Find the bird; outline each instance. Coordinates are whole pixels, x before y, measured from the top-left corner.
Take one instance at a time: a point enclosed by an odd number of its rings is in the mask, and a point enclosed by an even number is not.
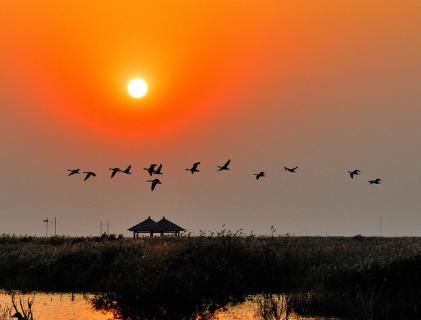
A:
[[[126,169],[122,171],[123,173],[127,174],[131,174],[131,170],[130,172],[131,168],[131,165],[129,165]]]
[[[231,161],[231,159],[230,159],[222,166],[218,166],[219,169],[217,170],[218,172],[221,171],[226,170],[230,170],[230,168],[228,167]]]
[[[84,181],[88,180],[91,176],[96,177],[96,174],[95,173],[91,171],[86,171],[88,172],[82,172],[87,175],[85,176]]]
[[[148,167],[150,168],[144,168],[144,170],[146,170],[149,174],[151,177],[155,172],[155,166],[156,168],[157,164],[152,164]]]
[[[266,173],[262,171],[256,174],[253,174],[256,176],[256,180],[260,180],[259,179],[266,176]]]
[[[153,190],[155,189],[157,184],[162,184],[160,180],[157,178],[156,178],[152,180],[148,180],[146,181],[151,183],[151,191],[155,191]]]
[[[68,169],[67,171],[69,172],[68,176],[71,176],[76,174],[80,174],[80,170],[79,168],[77,169]]]
[[[193,174],[196,172],[197,172],[201,171],[198,169],[198,165],[199,166],[201,162],[195,162],[192,166],[192,167],[184,170],[189,171]]]
[[[293,168],[284,167],[284,170],[289,172],[292,173],[296,173],[296,171],[298,168],[298,166],[297,166]]]
[[[358,169],[356,169],[352,171],[348,171],[349,175],[350,175],[351,179],[353,179],[355,175],[359,175],[361,171]]]
[[[111,176],[112,179],[117,173],[117,172],[121,172],[123,171],[119,168],[109,168],[111,169],[108,169],[112,171]]]
[[[161,170],[162,170],[162,164],[160,164],[158,168],[154,171],[154,174],[162,175],[163,174]]]
[[[377,178],[375,179],[369,180],[369,183],[372,184],[380,184],[382,180],[383,179]]]

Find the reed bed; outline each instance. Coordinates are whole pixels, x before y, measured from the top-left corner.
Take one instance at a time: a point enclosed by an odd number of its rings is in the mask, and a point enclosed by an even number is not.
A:
[[[118,309],[121,314],[159,312],[170,314],[168,310],[177,310],[180,314],[193,313],[205,305],[209,308],[217,308],[229,301],[242,298],[249,294],[268,293],[289,293],[288,307],[303,314],[334,316],[356,319],[421,319],[421,238],[311,237],[296,237],[288,235],[262,237],[224,231],[217,234],[203,234],[198,237],[161,237],[136,240],[113,236],[85,238],[56,237],[50,238],[19,237],[8,235],[0,236],[0,287],[7,289],[53,291],[87,291],[100,293],[96,302],[97,307]]]

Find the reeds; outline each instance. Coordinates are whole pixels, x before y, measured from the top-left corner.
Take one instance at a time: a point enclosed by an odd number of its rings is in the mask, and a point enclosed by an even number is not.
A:
[[[421,318],[421,239],[417,238],[313,237],[276,236],[272,228],[273,237],[262,237],[226,230],[217,233],[203,232],[199,237],[124,239],[116,237],[74,238],[59,237],[47,238],[0,236],[0,287],[12,289],[37,290],[107,292],[102,297],[105,304],[117,307],[126,304],[127,312],[133,312],[133,305],[142,307],[142,312],[177,309],[183,313],[195,313],[198,307],[213,301],[217,307],[248,294],[286,292],[292,293],[289,305],[300,312],[365,319]]]

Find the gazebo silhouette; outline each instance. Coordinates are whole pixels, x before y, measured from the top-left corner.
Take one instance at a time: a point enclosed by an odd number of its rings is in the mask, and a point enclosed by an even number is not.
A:
[[[185,229],[168,220],[164,217],[160,221],[156,222],[149,216],[146,220],[145,220],[128,229],[128,231],[133,232],[133,238],[139,238],[139,234],[145,233],[149,233],[150,237],[153,237],[155,233],[159,233],[162,237],[165,234],[174,234],[175,236],[179,236],[180,232],[185,231]]]

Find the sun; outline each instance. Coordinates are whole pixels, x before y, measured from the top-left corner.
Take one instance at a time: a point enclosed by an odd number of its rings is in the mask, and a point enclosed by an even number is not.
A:
[[[145,80],[141,79],[132,79],[129,83],[127,88],[128,90],[129,95],[133,98],[138,99],[142,98],[147,94],[148,90],[148,85]]]

